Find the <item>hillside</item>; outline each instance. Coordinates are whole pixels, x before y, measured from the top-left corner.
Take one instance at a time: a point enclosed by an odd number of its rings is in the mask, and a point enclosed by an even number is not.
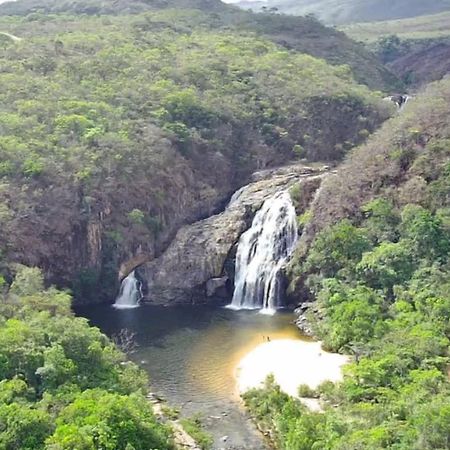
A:
[[[446,11],[450,9],[450,0],[444,0],[425,1],[421,0],[320,0],[316,1],[306,0],[269,0],[266,2],[254,2],[245,0],[238,3],[242,8],[252,8],[257,11],[263,8],[277,8],[281,13],[296,15],[302,15],[313,14],[325,23],[329,24],[338,25],[359,22],[367,22],[414,17]]]
[[[405,81],[405,83],[413,88],[417,88],[433,81],[440,80],[450,74],[450,38],[443,40],[422,41],[411,43],[408,50],[389,63],[389,68]]]
[[[371,137],[367,144],[354,151],[340,169],[338,174],[329,178],[324,184],[314,206],[313,221],[307,226],[316,233],[339,220],[350,217],[357,222],[364,218],[363,205],[375,198],[386,198],[399,208],[412,203],[418,204],[435,212],[449,207],[448,170],[448,140],[450,136],[449,118],[450,80],[444,80],[431,85],[410,103],[403,114],[389,121]]]
[[[179,450],[183,449],[298,450],[441,450],[450,448],[450,77],[433,83],[398,108],[384,96],[403,86],[363,45],[312,18],[269,13],[255,14],[212,0],[21,0],[0,5],[0,450]],[[440,76],[449,69],[446,37],[413,40],[384,35],[375,43],[380,58],[400,72],[408,66],[423,79],[440,57]],[[268,362],[290,381],[289,391],[275,384],[276,374],[248,385],[256,388],[239,391],[248,356],[269,348],[277,351],[246,364],[251,375],[272,374]],[[312,353],[294,352],[292,344],[310,347]],[[369,13],[371,3],[351,2],[355,6]],[[330,357],[339,362],[334,368],[326,365]],[[247,412],[236,396],[241,391]]]
[[[336,450],[359,449],[448,449],[450,386],[448,376],[450,329],[450,196],[450,79],[431,86],[407,106],[402,115],[389,121],[364,145],[354,151],[342,167],[324,182],[310,210],[298,219],[305,226],[296,258],[291,261],[289,275],[296,300],[300,293],[295,287],[302,286],[316,302],[299,322],[304,327],[305,320],[326,349],[353,355],[354,361],[346,367],[342,384],[324,383],[315,390],[302,385],[298,390],[303,397],[319,399],[323,411],[312,412],[296,399],[283,394],[270,380],[264,390],[254,390],[245,395],[245,401],[264,429],[270,429],[278,448],[297,449],[326,448]]]
[[[243,185],[254,170],[277,165],[303,157],[313,160],[338,160],[353,146],[366,138],[390,114],[380,97],[354,81],[348,68],[328,65],[325,61],[284,49],[253,33],[228,30],[213,31],[209,26],[195,25],[211,18],[191,10],[160,10],[132,16],[32,16],[0,19],[0,28],[23,39],[19,41],[10,40],[0,47],[1,83],[4,88],[0,94],[1,212],[0,242],[4,259],[43,267],[49,280],[73,288],[79,300],[99,299],[97,288],[102,285],[110,299],[117,285],[117,274],[120,263],[134,257],[142,261],[150,259],[164,248],[180,226],[207,216],[220,209],[234,190]]]
[[[24,15],[40,11],[45,14],[56,13],[83,14],[134,14],[149,11],[173,9],[191,11],[174,21],[174,25],[189,28],[199,26],[213,30],[230,30],[255,32],[290,50],[294,50],[327,60],[330,64],[339,65],[345,64],[350,66],[357,81],[366,84],[373,89],[389,92],[401,89],[401,82],[361,45],[348,38],[345,34],[333,29],[325,27],[312,18],[292,17],[262,14],[253,14],[222,3],[218,0],[177,0],[163,1],[159,0],[145,1],[135,0],[129,1],[121,0],[117,1],[81,0],[76,2],[49,0],[21,0],[16,2],[0,5],[0,16],[13,14]]]
[[[368,49],[379,55],[380,60],[386,64],[389,68],[411,88],[415,89],[433,81],[439,80],[446,76],[450,71],[449,57],[450,53],[450,13],[441,13],[441,14],[422,16],[411,19],[355,24],[340,28],[354,39],[365,43]]]

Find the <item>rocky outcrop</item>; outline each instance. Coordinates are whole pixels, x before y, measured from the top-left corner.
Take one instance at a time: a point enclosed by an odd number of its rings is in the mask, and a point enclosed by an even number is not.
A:
[[[160,304],[183,303],[199,303],[221,299],[225,301],[230,293],[232,285],[232,263],[230,269],[226,263],[233,253],[234,248],[240,236],[250,225],[254,215],[266,200],[281,190],[285,190],[302,180],[319,179],[323,177],[326,170],[313,168],[302,165],[290,165],[282,168],[254,173],[253,182],[237,191],[233,196],[225,210],[221,213],[187,226],[182,227],[165,252],[158,258],[138,268],[138,275],[146,285],[144,301]]]
[[[295,323],[302,333],[307,336],[314,337],[314,332],[310,320],[310,313],[317,316],[319,313],[316,302],[304,302],[297,308],[296,308],[294,312],[297,316]]]

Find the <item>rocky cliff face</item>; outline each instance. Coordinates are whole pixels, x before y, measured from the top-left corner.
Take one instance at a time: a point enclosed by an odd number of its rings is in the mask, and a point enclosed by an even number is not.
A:
[[[216,300],[229,301],[233,280],[233,263],[228,264],[233,257],[236,244],[240,236],[250,225],[254,215],[265,201],[279,191],[290,189],[293,185],[314,179],[320,181],[327,169],[315,169],[301,165],[292,165],[283,168],[258,172],[253,175],[253,182],[237,191],[233,196],[225,210],[221,213],[187,226],[181,228],[167,250],[158,258],[139,267],[137,273],[146,286],[145,293],[145,301],[158,304],[189,303],[197,303]]]

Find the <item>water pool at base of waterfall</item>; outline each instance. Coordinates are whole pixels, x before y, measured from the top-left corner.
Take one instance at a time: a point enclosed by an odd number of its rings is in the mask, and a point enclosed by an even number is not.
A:
[[[273,316],[262,315],[255,311],[233,311],[229,309],[200,306],[184,306],[164,307],[144,305],[136,309],[117,310],[105,304],[77,310],[78,314],[88,318],[91,324],[98,327],[109,336],[116,334],[124,328],[135,334],[137,350],[129,357],[150,374],[151,390],[163,398],[172,406],[181,408],[182,415],[189,416],[200,413],[206,428],[215,438],[214,449],[264,450],[266,444],[241,406],[237,390],[236,369],[243,357],[266,340],[285,339],[303,339],[293,322],[294,314],[280,311]]]

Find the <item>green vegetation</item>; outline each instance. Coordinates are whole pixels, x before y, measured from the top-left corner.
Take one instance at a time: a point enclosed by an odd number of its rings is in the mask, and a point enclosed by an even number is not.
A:
[[[0,448],[7,450],[161,450],[173,448],[169,429],[156,420],[144,395],[148,380],[104,335],[70,312],[71,295],[52,287],[46,289],[43,276],[71,289],[83,301],[98,300],[98,286],[114,291],[119,264],[141,251],[149,258],[160,252],[180,225],[211,213],[255,170],[299,159],[337,161],[368,137],[390,113],[389,105],[367,87],[391,88],[396,82],[366,51],[339,32],[326,29],[313,18],[296,18],[273,14],[254,15],[213,1],[80,1],[26,0],[0,8],[0,380]],[[306,288],[317,301],[317,315],[311,318],[314,330],[327,349],[354,354],[354,362],[347,367],[343,384],[325,383],[314,392],[301,385],[300,395],[321,397],[324,413],[312,413],[268,380],[265,390],[248,392],[244,400],[264,427],[270,430],[279,447],[287,450],[334,449],[442,449],[450,447],[450,391],[448,382],[450,323],[450,166],[450,81],[435,85],[353,154],[338,172],[324,182],[314,204],[309,208],[316,184],[292,190],[304,239],[289,269],[293,296]],[[196,419],[181,422],[206,450],[212,443]],[[403,42],[392,36],[379,43],[387,59],[400,50]],[[17,260],[44,270],[14,266]]]
[[[75,318],[70,309],[70,295],[52,288],[44,290],[42,273],[38,270],[21,266],[17,268],[16,276],[9,290],[2,293],[0,308],[0,448],[7,450],[94,450],[98,449],[125,450],[172,449],[170,433],[166,427],[158,423],[153,415],[151,406],[144,396],[148,381],[144,373],[132,363],[126,361],[125,357],[98,329],[90,327],[85,319]]]
[[[0,46],[0,83],[4,87],[0,94],[0,248],[4,259],[42,267],[51,280],[62,286],[70,286],[80,301],[98,301],[99,286],[109,289],[103,296],[111,298],[115,289],[119,264],[139,249],[150,257],[160,250],[183,222],[196,220],[216,207],[256,169],[303,157],[313,160],[338,159],[350,148],[364,139],[390,113],[377,94],[355,82],[348,66],[332,66],[321,60],[283,48],[253,32],[226,28],[213,29],[213,16],[196,10],[174,10],[163,9],[132,16],[76,16],[34,13],[23,17],[0,17],[0,29],[23,39],[17,42],[9,39]],[[311,19],[308,26],[326,29]]]
[[[211,450],[213,443],[213,439],[211,435],[204,430],[202,422],[201,417],[197,416],[192,418],[181,418],[180,422],[184,429],[195,441],[199,447],[203,450]]]
[[[252,391],[245,396],[246,403],[264,426],[272,430],[278,446],[286,450],[335,449],[444,449],[450,446],[450,384],[448,375],[450,334],[450,138],[450,81],[433,85],[403,116],[391,121],[365,145],[356,151],[337,175],[326,180],[312,209],[312,218],[304,231],[310,240],[308,252],[298,253],[291,266],[290,274],[294,285],[299,276],[317,300],[317,314],[310,314],[313,328],[326,349],[353,354],[355,360],[345,368],[343,382],[336,385],[327,382],[318,389],[324,410],[322,414],[310,412],[296,400],[285,395],[269,380],[264,391]],[[437,91],[442,97],[441,103],[435,101]],[[307,393],[305,387],[300,387],[301,394]]]
[[[323,59],[334,65],[349,65],[357,81],[379,90],[388,91],[399,85],[399,80],[362,46],[350,39],[343,33],[331,28],[326,28],[313,17],[298,17],[275,14],[254,14],[223,3],[219,0],[81,0],[75,2],[66,0],[22,0],[0,5],[0,16],[14,15],[29,16],[38,19],[52,14],[89,15],[122,15],[142,13],[150,11],[168,11],[163,21],[157,27],[164,27],[164,23],[175,32],[184,32],[197,27],[214,32],[246,32],[255,33],[285,48]]]

